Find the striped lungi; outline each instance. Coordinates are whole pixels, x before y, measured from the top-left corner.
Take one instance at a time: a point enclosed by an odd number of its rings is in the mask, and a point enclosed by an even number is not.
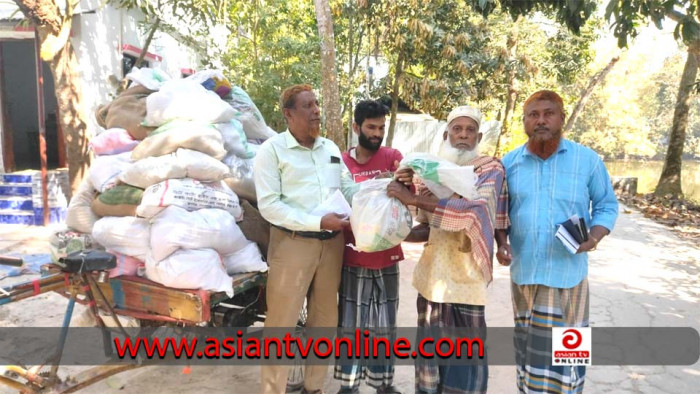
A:
[[[396,327],[399,297],[399,270],[398,263],[383,269],[372,269],[357,267],[344,266],[342,272],[341,283],[339,295],[339,326],[348,330],[377,328],[384,329]],[[347,361],[342,364],[336,363],[334,377],[341,381],[342,389],[353,389],[359,387],[361,380],[367,379],[367,384],[375,388],[392,385],[394,373],[394,363],[388,359],[385,364],[377,365],[365,365],[362,360],[354,360],[350,365]]]
[[[416,385],[416,393],[485,393],[487,389],[488,377],[488,366],[486,362],[482,365],[438,365],[430,360],[418,358],[415,365]],[[456,327],[477,328],[486,328],[485,313],[485,307],[481,305],[475,305],[451,303],[438,303],[429,301],[419,294],[417,300],[418,328]]]
[[[566,289],[554,288],[542,285],[519,285],[511,283],[512,296],[516,334],[514,340],[516,351],[517,387],[521,393],[578,393],[583,391],[586,370],[585,366],[554,366],[527,362],[528,357],[540,359],[551,355],[551,330],[541,328],[558,327],[588,327],[589,305],[588,280],[584,279],[576,286]]]

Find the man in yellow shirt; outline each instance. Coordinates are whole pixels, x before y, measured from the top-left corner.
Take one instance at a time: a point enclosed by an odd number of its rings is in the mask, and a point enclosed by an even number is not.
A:
[[[507,195],[504,168],[498,160],[492,157],[479,155],[478,145],[482,136],[479,131],[482,115],[477,109],[467,106],[461,106],[454,109],[448,116],[439,156],[461,166],[474,166],[474,171],[478,178],[476,186],[479,198],[469,199],[454,194],[451,198],[440,200],[424,188],[419,195],[414,195],[402,184],[393,181],[388,188],[388,195],[397,198],[407,205],[414,205],[420,209],[419,220],[425,222],[416,227],[407,241],[419,242],[427,241],[424,251],[414,271],[413,284],[418,291],[417,307],[419,328],[446,327],[482,328],[486,326],[485,317],[486,289],[492,278],[492,260],[495,229],[507,228]],[[416,360],[416,393],[456,392],[486,392],[488,377],[488,365],[452,365],[440,366],[432,364],[426,360]],[[400,173],[398,178],[403,179],[406,174]]]

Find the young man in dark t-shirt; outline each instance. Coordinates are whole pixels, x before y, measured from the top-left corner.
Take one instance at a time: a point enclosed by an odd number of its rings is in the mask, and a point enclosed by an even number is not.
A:
[[[397,263],[404,258],[400,245],[384,251],[371,253],[359,252],[345,246],[339,302],[339,326],[348,329],[370,329],[374,327],[388,328],[396,326],[399,296],[399,268]],[[381,146],[384,136],[386,116],[389,112],[387,107],[375,100],[363,100],[355,106],[353,129],[358,136],[359,145],[342,154],[343,160],[356,182],[361,182],[387,173],[396,171],[402,156],[398,150]],[[366,377],[368,385],[377,389],[377,393],[400,393],[393,384],[394,366],[389,360],[385,365],[365,365],[358,360],[351,364],[336,364],[334,378],[341,380],[341,389],[338,393],[359,393],[360,381]],[[354,237],[351,231],[345,231],[345,243],[354,244]]]

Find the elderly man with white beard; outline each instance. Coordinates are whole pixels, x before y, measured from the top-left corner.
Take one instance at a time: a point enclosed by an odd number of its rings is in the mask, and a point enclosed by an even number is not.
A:
[[[508,228],[507,205],[508,200],[504,169],[500,161],[492,157],[480,155],[478,145],[482,136],[479,131],[482,115],[476,108],[461,105],[450,112],[439,153],[440,157],[461,166],[470,165],[478,177],[476,187],[479,198],[469,199],[455,194],[450,198],[440,200],[424,187],[419,187],[419,195],[414,195],[402,184],[395,181],[389,185],[387,193],[407,205],[416,206],[419,210],[418,221],[424,222],[414,228],[407,241],[412,242],[428,241],[413,274],[413,284],[419,293],[417,301],[418,328],[485,328],[486,289],[492,278],[493,243],[495,230]],[[487,391],[488,367],[485,362],[481,365],[433,365],[427,360],[419,360],[416,364],[416,393],[456,392],[483,393]],[[406,183],[412,176],[411,170],[401,170],[396,172],[399,181]],[[499,245],[506,239],[498,239]]]

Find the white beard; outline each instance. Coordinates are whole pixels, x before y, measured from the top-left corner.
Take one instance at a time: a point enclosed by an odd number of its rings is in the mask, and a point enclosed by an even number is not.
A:
[[[461,149],[455,148],[451,146],[449,140],[443,140],[439,147],[438,156],[443,159],[451,162],[460,166],[464,166],[479,156],[479,149],[478,144],[471,150]]]

